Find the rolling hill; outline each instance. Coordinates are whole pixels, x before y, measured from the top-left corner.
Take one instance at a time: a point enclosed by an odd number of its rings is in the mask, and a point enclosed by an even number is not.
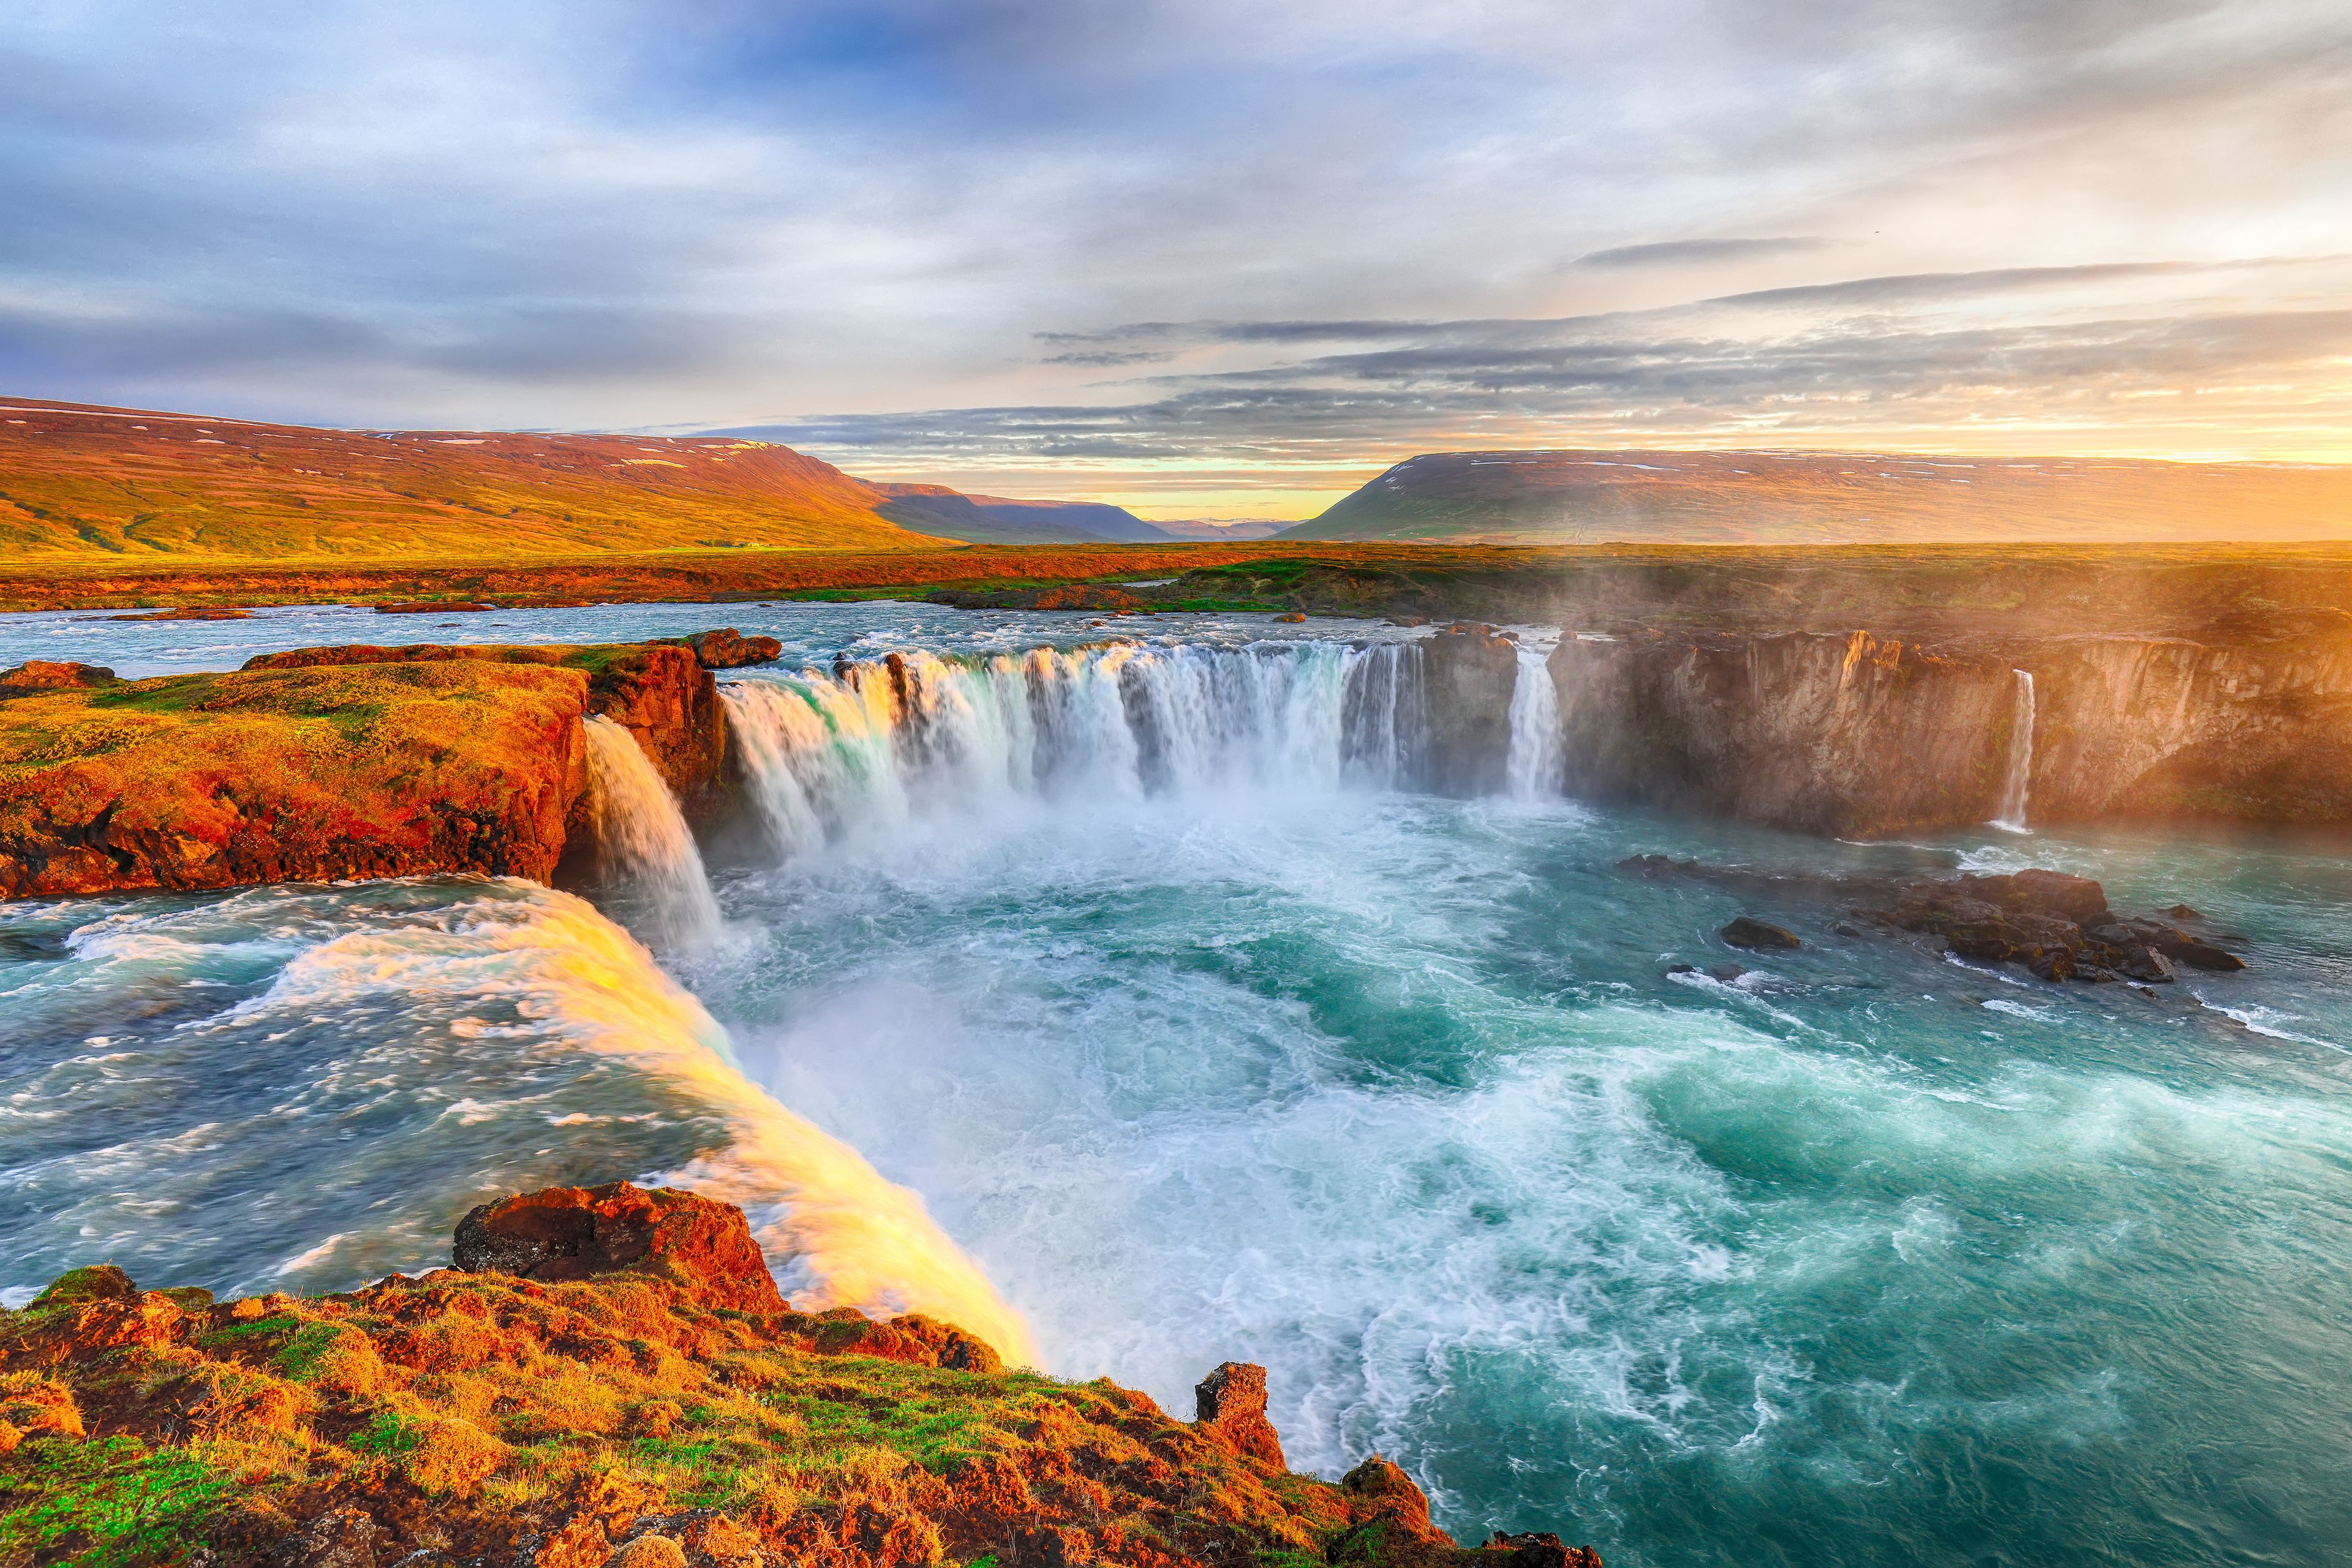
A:
[[[1542,450],[1427,454],[1396,465],[1315,519],[1279,534],[1283,540],[1410,540],[1563,544],[1609,542],[1812,543],[1958,542],[2308,541],[2352,537],[2352,466],[2053,458],[1980,458],[1776,451]]]
[[[558,556],[733,549],[936,551],[952,542],[894,521],[886,491],[782,446],[730,438],[451,432],[355,432],[18,399],[0,400],[0,552],[14,560],[356,560]]]
[[[1066,544],[1076,542],[1166,542],[1175,536],[1120,507],[1108,503],[1024,500],[966,494],[938,485],[872,482],[872,488],[888,498],[880,509],[884,516],[908,529],[938,536],[991,544]]]

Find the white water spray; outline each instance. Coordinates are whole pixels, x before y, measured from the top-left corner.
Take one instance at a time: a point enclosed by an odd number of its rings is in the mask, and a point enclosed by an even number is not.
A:
[[[2022,668],[2013,670],[2016,679],[2012,726],[2007,771],[1998,808],[1991,824],[2012,833],[2030,832],[2026,821],[2035,716],[2035,694],[2033,676]]]
[[[719,933],[723,921],[693,837],[670,790],[626,727],[597,714],[585,719],[591,780],[591,811],[598,845],[619,885],[622,898],[655,945],[670,951],[706,943]]]
[[[1562,779],[1562,731],[1555,688],[1544,652],[1522,647],[1518,652],[1514,688],[1508,711],[1509,739],[1506,774],[1508,794],[1519,799],[1545,798],[1559,794]]]
[[[1406,642],[1356,648],[1328,643],[1228,649],[1120,645],[1064,652],[1045,648],[966,665],[916,653],[786,678],[732,680],[720,688],[766,824],[785,854],[892,830],[914,814],[1020,797],[1179,794],[1227,785],[1401,788],[1418,778],[1424,747],[1420,647]]]
[[[337,937],[294,958],[263,996],[240,1004],[239,1013],[298,1018],[366,1016],[390,1005],[410,1019],[456,1016],[462,1029],[504,1028],[520,1053],[559,1045],[625,1059],[724,1125],[723,1144],[660,1179],[743,1207],[782,1289],[803,1311],[851,1305],[878,1316],[917,1310],[950,1321],[988,1341],[1012,1363],[1034,1364],[1038,1356],[1025,1323],[934,1221],[918,1194],[884,1179],[862,1155],[766,1095],[738,1069],[727,1032],[627,934],[581,898],[517,882],[496,897],[469,901],[442,919]],[[488,1025],[505,1002],[528,1024]],[[488,1118],[499,1109],[482,1105],[470,1114]]]

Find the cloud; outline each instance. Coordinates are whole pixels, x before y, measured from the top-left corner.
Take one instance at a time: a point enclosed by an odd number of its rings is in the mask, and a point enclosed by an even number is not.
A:
[[[1577,258],[1571,265],[1590,268],[1620,268],[1658,266],[1676,266],[1757,260],[1803,254],[1828,248],[1836,242],[1818,237],[1731,237],[1655,242],[1614,247],[1590,252]]]
[[[627,0],[299,1],[26,0],[0,16],[0,391],[371,425],[786,426],[867,455],[1008,450],[1061,461],[1318,463],[1330,451],[1426,446],[1505,420],[1675,420],[1695,436],[1738,426],[1780,401],[1831,417],[1975,416],[1948,384],[2031,367],[2047,384],[2004,384],[2004,406],[2063,421],[2148,353],[2135,385],[2215,410],[2248,443],[2333,415],[2336,371],[2276,357],[2277,388],[2200,391],[2195,345],[2242,378],[2252,350],[2212,323],[2322,316],[2352,299],[2343,267],[2232,264],[2220,245],[2285,258],[2333,248],[2352,176],[2352,12],[2303,0],[1685,0],[1597,11],[1528,0],[1305,0],[1277,7],[1220,0],[704,0],[651,9]],[[2116,428],[2168,427],[2112,401]]]

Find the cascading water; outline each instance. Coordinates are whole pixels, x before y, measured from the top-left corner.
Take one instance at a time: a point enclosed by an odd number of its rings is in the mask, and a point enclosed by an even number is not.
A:
[[[2016,833],[2028,833],[2026,818],[2032,757],[2032,745],[2035,717],[2035,692],[2032,673],[2021,668],[2013,671],[2016,680],[2011,733],[2007,771],[1993,826]]]
[[[674,951],[708,942],[721,930],[722,917],[696,843],[673,795],[627,728],[598,714],[585,720],[590,769],[592,818],[594,834],[625,917],[656,947]]]
[[[1518,799],[1546,798],[1559,792],[1562,772],[1562,731],[1557,693],[1544,651],[1523,647],[1519,649],[1513,693],[1508,710],[1509,739],[1506,774],[1508,793]]]
[[[1360,648],[1331,643],[1240,648],[1109,647],[1064,652],[1044,648],[964,664],[917,653],[779,679],[732,680],[720,689],[769,829],[785,853],[889,829],[920,809],[1037,795],[1141,796],[1231,785],[1402,788],[1418,777],[1425,747],[1419,647],[1404,642]]]

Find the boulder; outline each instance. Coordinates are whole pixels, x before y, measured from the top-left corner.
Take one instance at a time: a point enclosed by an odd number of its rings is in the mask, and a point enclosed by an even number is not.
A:
[[[1718,932],[1719,937],[1728,944],[1748,950],[1762,952],[1796,950],[1802,945],[1800,939],[1785,929],[1742,914],[1723,926]]]
[[[685,639],[703,669],[732,668],[774,661],[783,651],[780,640],[767,636],[742,637],[734,627],[708,630]]]
[[[20,692],[94,688],[115,683],[117,677],[110,668],[78,663],[33,660],[0,673],[0,695]]]
[[[505,1273],[541,1281],[578,1280],[634,1271],[669,1279],[706,1306],[755,1313],[779,1313],[787,1310],[741,1209],[676,1189],[643,1189],[620,1181],[593,1188],[551,1188],[481,1205],[467,1213],[457,1228],[452,1261],[460,1271]]]
[[[2102,884],[2093,879],[2042,868],[2031,868],[2015,873],[2008,879],[2013,889],[2013,907],[2058,917],[2081,924],[2093,923],[2107,917],[2108,906]]]
[[[1234,1449],[1277,1470],[1286,1468],[1277,1434],[1265,1415],[1267,1402],[1266,1375],[1263,1366],[1228,1362],[1220,1365],[1196,1386],[1196,1420],[1212,1428]]]

